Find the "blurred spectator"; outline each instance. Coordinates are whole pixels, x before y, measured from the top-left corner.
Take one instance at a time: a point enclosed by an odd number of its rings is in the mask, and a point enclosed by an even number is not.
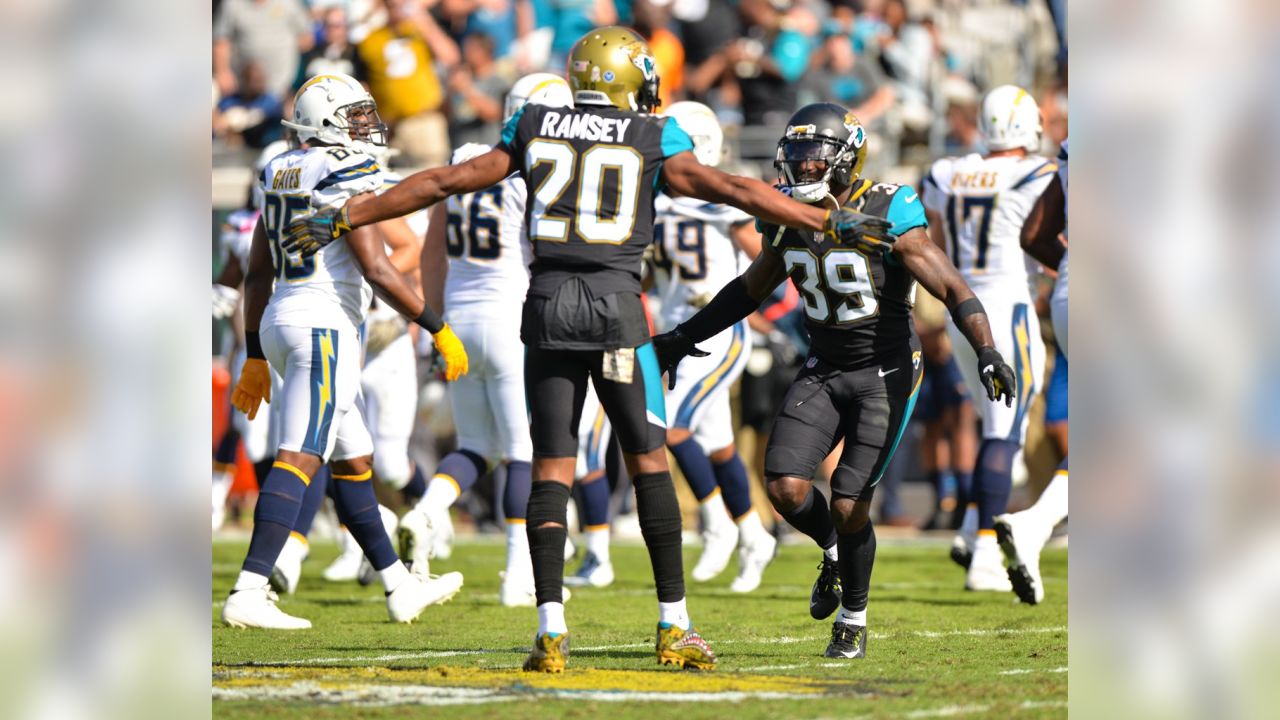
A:
[[[356,48],[366,68],[370,90],[378,105],[380,115],[391,129],[391,146],[401,151],[409,162],[435,166],[445,164],[450,154],[446,119],[441,111],[444,101],[443,89],[432,63],[437,60],[447,67],[458,64],[458,49],[417,0],[386,0],[387,25],[371,32]]]
[[[883,124],[878,121],[893,105],[895,98],[894,89],[876,63],[855,52],[855,39],[849,31],[829,35],[815,54],[811,64],[812,71],[806,75],[805,83],[810,97],[802,98],[803,102],[833,101],[851,109],[863,125],[871,129],[877,129]]]
[[[619,16],[618,10],[613,0],[532,0],[536,25],[540,28],[550,28],[553,32],[549,68],[562,72],[573,44],[583,35],[593,28],[617,24]]]
[[[884,22],[878,37],[881,63],[886,74],[894,81],[903,123],[908,128],[919,131],[925,129],[933,118],[928,90],[936,51],[932,34],[920,23],[909,21],[904,0],[888,0],[884,5]]]
[[[511,53],[518,34],[517,2],[513,0],[441,0],[439,7],[443,16],[447,21],[446,30],[461,43],[468,35],[483,34],[492,37],[495,57],[504,57]]]
[[[944,156],[960,156],[975,152],[982,153],[984,149],[978,127],[976,123],[979,97],[977,89],[970,82],[957,78],[949,78],[943,83],[942,90],[946,103],[946,116],[947,128],[944,144]]]
[[[236,91],[220,100],[217,106],[221,119],[214,125],[223,132],[228,144],[234,146],[242,144],[251,148],[260,149],[283,137],[283,128],[280,123],[283,116],[283,109],[280,99],[268,91],[266,71],[261,63],[254,61],[245,66]]]
[[[309,51],[314,43],[311,22],[300,0],[225,0],[215,23],[213,67],[215,80],[224,96],[232,94],[237,88],[237,78],[250,62],[259,62],[266,74],[266,90],[280,98],[288,95],[297,74],[300,54]]]
[[[1040,105],[1044,118],[1045,140],[1051,150],[1060,146],[1066,139],[1068,135],[1068,66],[1065,59],[1058,67],[1056,82],[1048,87],[1042,94]]]
[[[300,64],[300,70],[294,84],[294,92],[308,79],[317,75],[337,73],[349,75],[363,82],[367,79],[363,62],[348,38],[349,29],[346,10],[340,6],[332,6],[323,12],[321,43],[303,55]]]
[[[671,0],[637,0],[633,6],[634,18],[633,26],[646,40],[655,59],[660,82],[659,91],[662,107],[667,107],[683,96],[685,53],[681,41],[669,29]]]
[[[730,43],[741,35],[741,25],[738,13],[728,0],[672,0],[672,15],[677,20],[686,55],[687,64],[692,68],[696,68],[721,51]]]
[[[495,44],[493,38],[485,34],[478,33],[465,36],[462,49],[463,63],[452,70],[449,77],[451,112],[450,137],[454,148],[469,142],[495,144],[500,132],[504,98],[511,85],[499,72],[495,57]]]

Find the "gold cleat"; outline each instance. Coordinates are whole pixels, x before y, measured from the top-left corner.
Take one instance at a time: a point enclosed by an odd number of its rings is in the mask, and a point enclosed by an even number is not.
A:
[[[692,627],[687,631],[673,625],[666,627],[659,624],[657,631],[656,650],[658,662],[662,665],[675,665],[681,668],[704,670],[711,670],[716,667],[717,657],[703,637]]]
[[[564,673],[569,652],[569,636],[567,632],[554,637],[549,634],[536,636],[534,645],[523,666],[523,670],[529,672]]]

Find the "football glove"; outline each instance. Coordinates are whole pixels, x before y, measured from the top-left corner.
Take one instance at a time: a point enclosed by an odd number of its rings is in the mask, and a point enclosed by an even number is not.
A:
[[[223,319],[231,317],[236,312],[240,297],[238,289],[215,283],[212,287],[212,316],[217,319]]]
[[[652,342],[661,372],[668,374],[668,389],[673,390],[676,383],[676,373],[679,362],[687,356],[698,357],[706,357],[709,353],[697,348],[694,342],[677,327],[671,331],[653,337]]]
[[[330,208],[321,208],[311,215],[293,220],[286,228],[281,246],[286,254],[300,254],[302,258],[310,257],[323,248],[351,231],[346,206],[340,209]]]
[[[824,224],[823,233],[838,244],[852,247],[865,253],[886,253],[891,250],[896,238],[889,231],[893,225],[885,219],[842,208],[834,211],[828,211]]]
[[[451,382],[468,373],[468,357],[464,345],[446,322],[441,330],[433,335],[434,346],[439,356],[443,359],[445,379]]]
[[[269,365],[266,360],[258,358],[250,358],[245,361],[236,387],[233,392],[232,399],[233,406],[247,415],[249,421],[254,419],[262,401],[270,402],[271,388],[271,377]]]
[[[986,390],[987,395],[990,400],[997,401],[1003,396],[1007,407],[1012,406],[1017,390],[1016,377],[1013,370],[1003,359],[1000,353],[992,347],[988,346],[980,349],[978,355],[978,362],[981,380]]]

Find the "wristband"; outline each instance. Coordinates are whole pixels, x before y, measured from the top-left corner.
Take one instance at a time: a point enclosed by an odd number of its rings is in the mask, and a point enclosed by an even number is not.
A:
[[[245,331],[245,337],[246,357],[252,359],[266,359],[260,343],[259,331]]]
[[[444,322],[429,306],[424,304],[423,311],[412,321],[416,324],[425,329],[433,335],[439,332],[444,327]]]
[[[954,321],[957,327],[962,326],[963,322],[969,315],[980,314],[986,315],[985,310],[980,300],[976,297],[972,297],[960,303],[952,309],[951,314]]]

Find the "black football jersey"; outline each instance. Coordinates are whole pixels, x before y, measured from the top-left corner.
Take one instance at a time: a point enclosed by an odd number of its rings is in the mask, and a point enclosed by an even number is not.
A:
[[[885,353],[898,351],[915,335],[911,319],[916,280],[892,254],[865,253],[838,244],[820,234],[761,223],[765,250],[779,255],[804,304],[806,328],[812,340],[811,353],[823,361],[844,369],[856,369],[877,363]],[[846,207],[863,213],[886,218],[893,223],[892,234],[900,235],[915,227],[927,227],[924,211],[913,187],[859,179]]]

